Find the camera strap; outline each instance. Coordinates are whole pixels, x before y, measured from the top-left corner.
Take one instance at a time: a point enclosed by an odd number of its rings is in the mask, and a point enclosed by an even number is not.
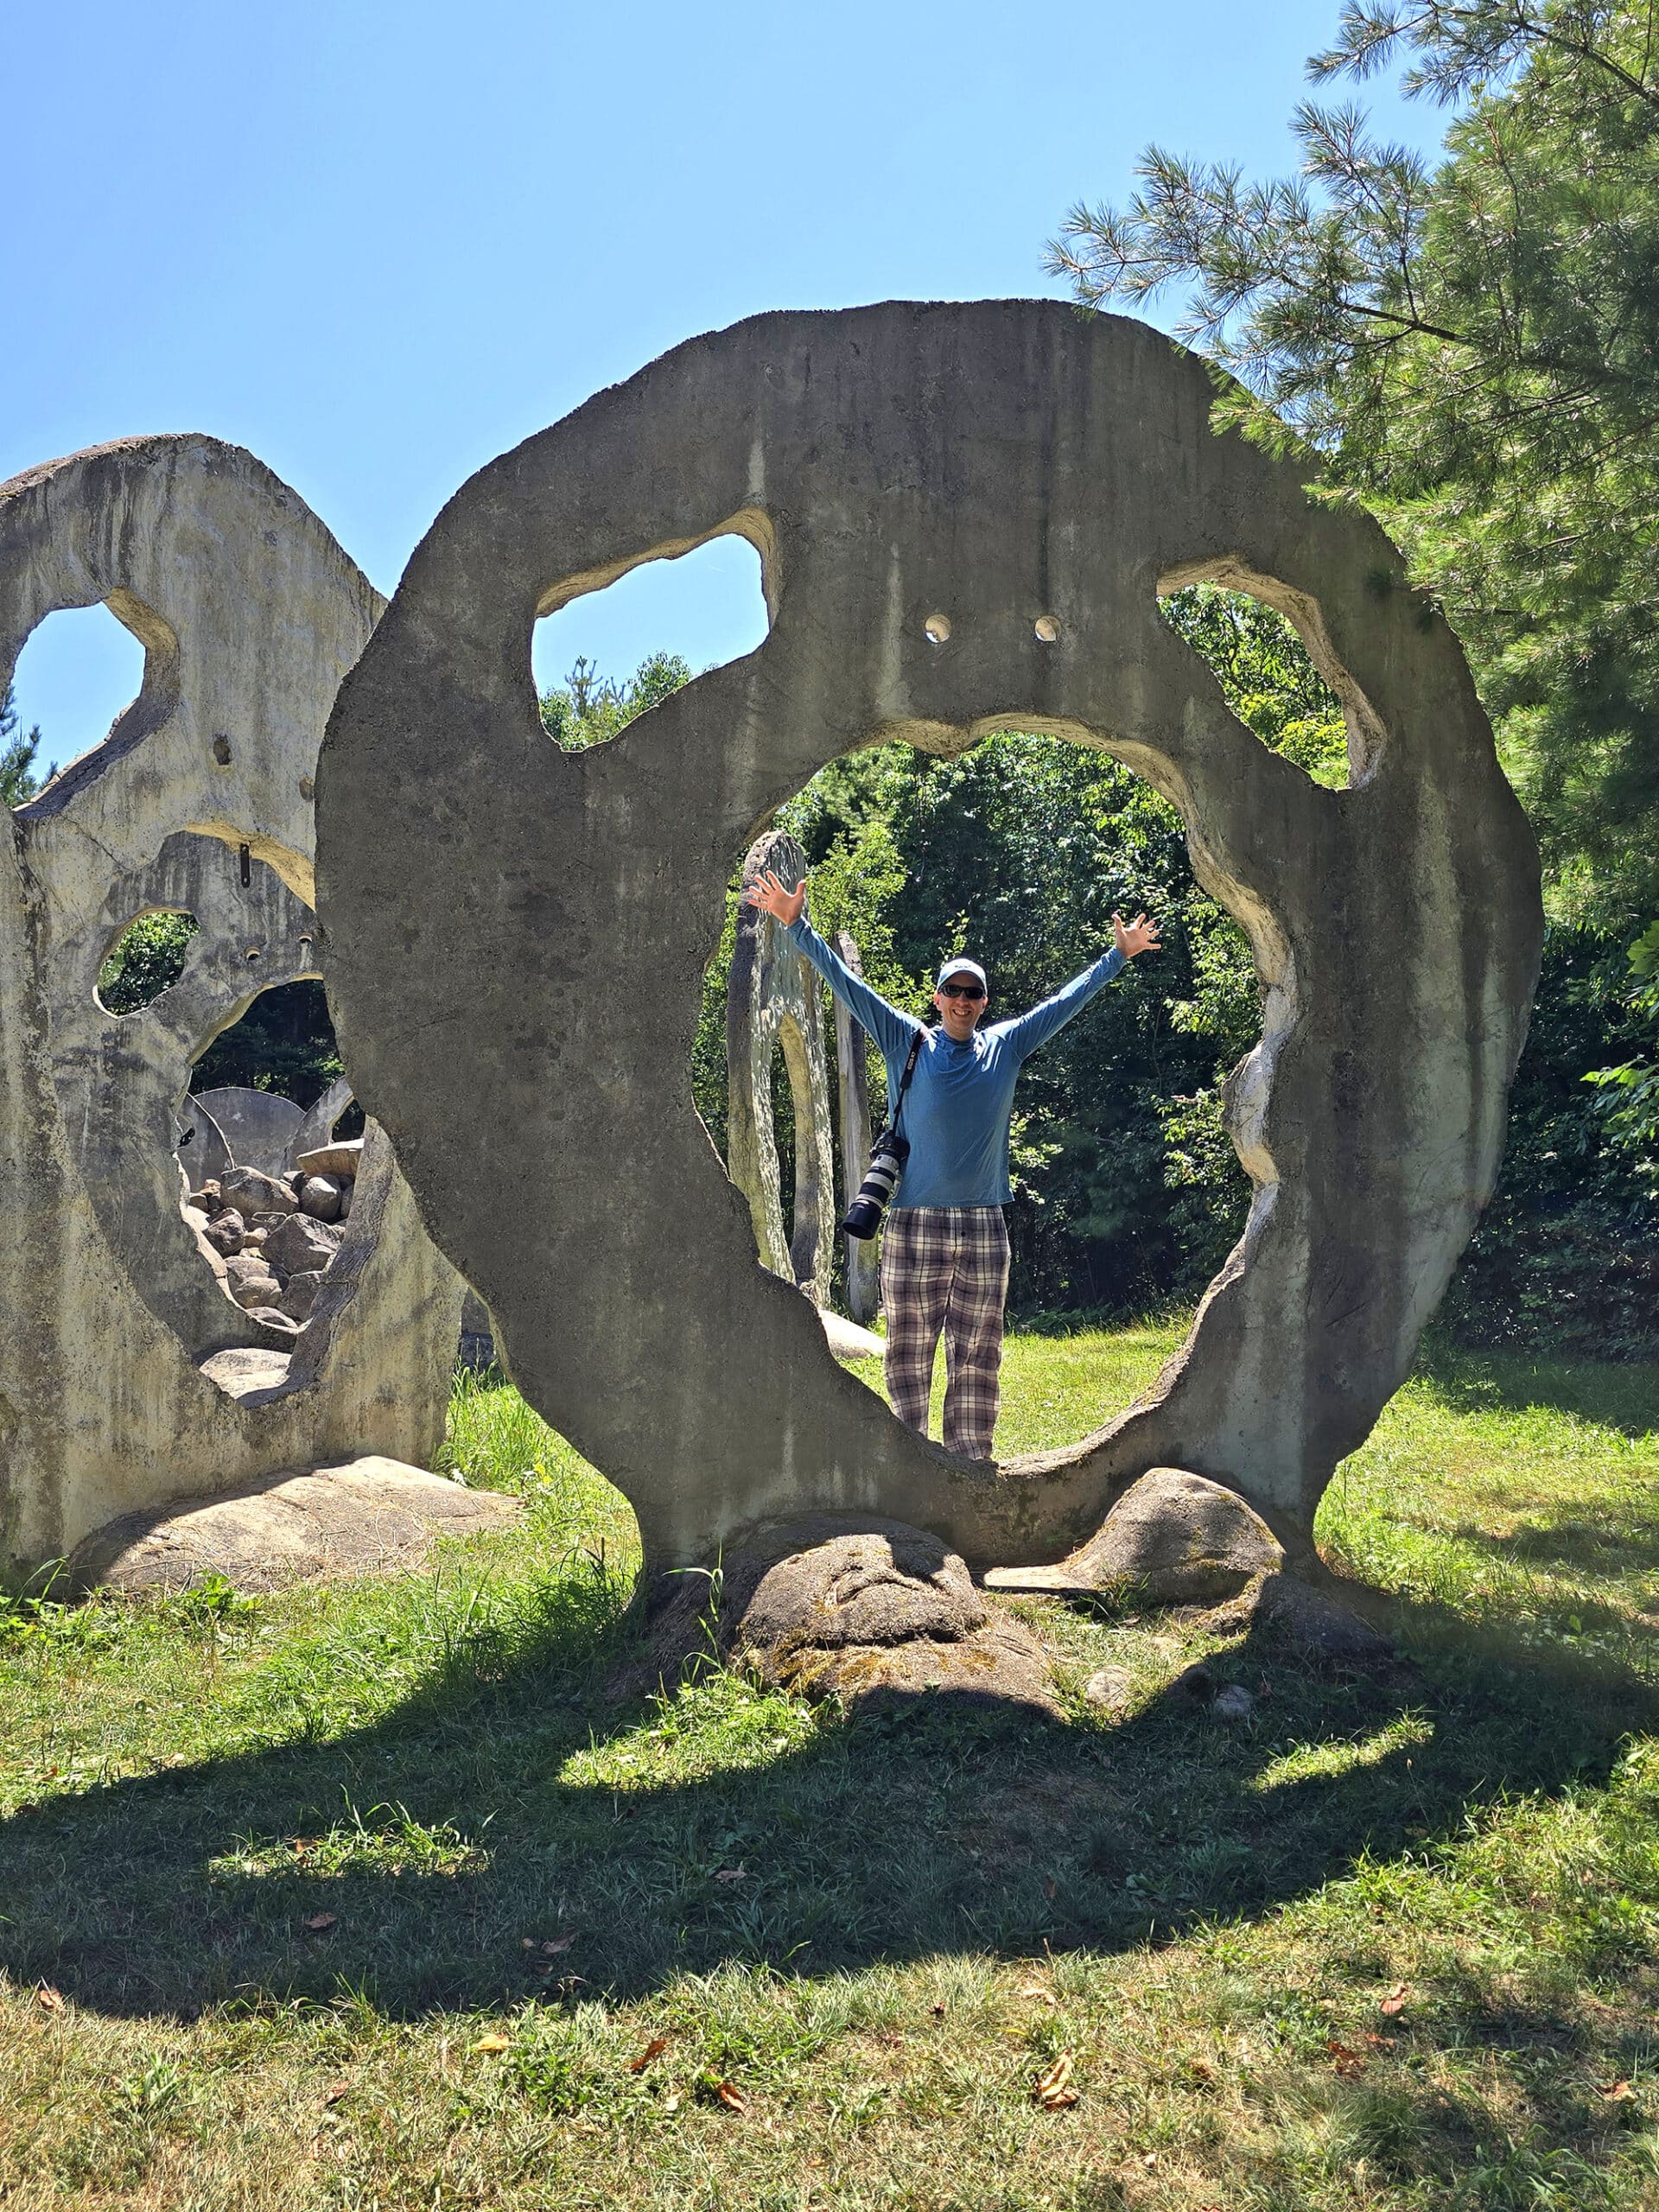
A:
[[[906,1094],[913,1075],[926,1033],[926,1025],[918,1025],[912,1040],[901,1077],[895,1101],[891,1128],[893,1133],[896,1135]]]

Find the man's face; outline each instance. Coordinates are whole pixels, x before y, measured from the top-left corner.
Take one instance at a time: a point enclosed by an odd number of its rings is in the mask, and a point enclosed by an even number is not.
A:
[[[971,1037],[986,1008],[987,1001],[982,985],[971,976],[959,975],[947,978],[933,994],[933,1003],[941,1016],[941,1027],[953,1041],[963,1041]]]

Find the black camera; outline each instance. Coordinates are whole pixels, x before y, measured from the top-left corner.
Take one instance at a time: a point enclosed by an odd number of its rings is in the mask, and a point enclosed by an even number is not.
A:
[[[842,1232],[857,1240],[868,1240],[876,1236],[885,1210],[900,1179],[910,1148],[908,1141],[890,1130],[883,1130],[874,1141],[870,1162],[865,1177],[841,1225]]]

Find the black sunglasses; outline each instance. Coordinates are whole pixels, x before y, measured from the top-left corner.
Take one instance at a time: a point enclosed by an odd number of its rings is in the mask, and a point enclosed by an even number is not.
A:
[[[948,982],[938,987],[941,995],[950,998],[957,998],[971,1001],[982,1001],[986,996],[985,989],[975,983],[962,983]]]

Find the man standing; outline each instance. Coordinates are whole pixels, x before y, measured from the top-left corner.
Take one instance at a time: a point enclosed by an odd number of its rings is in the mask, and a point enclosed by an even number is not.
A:
[[[806,881],[791,890],[768,872],[748,892],[751,900],[786,928],[803,954],[878,1043],[887,1068],[889,1120],[896,1110],[899,1076],[918,1029],[924,1039],[899,1124],[911,1148],[883,1232],[880,1283],[887,1329],[885,1375],[893,1409],[905,1423],[925,1435],[933,1364],[941,1331],[944,1335],[947,1375],[942,1441],[947,1450],[973,1460],[990,1459],[996,1414],[1010,1250],[1001,1208],[1011,1199],[1007,1151],[1015,1083],[1023,1063],[1141,951],[1159,950],[1158,929],[1141,914],[1128,926],[1114,913],[1115,946],[1088,969],[1024,1015],[981,1029],[988,1002],[988,982],[980,963],[961,957],[944,963],[933,996],[939,1026],[930,1029],[890,1005],[849,969],[804,918]]]

